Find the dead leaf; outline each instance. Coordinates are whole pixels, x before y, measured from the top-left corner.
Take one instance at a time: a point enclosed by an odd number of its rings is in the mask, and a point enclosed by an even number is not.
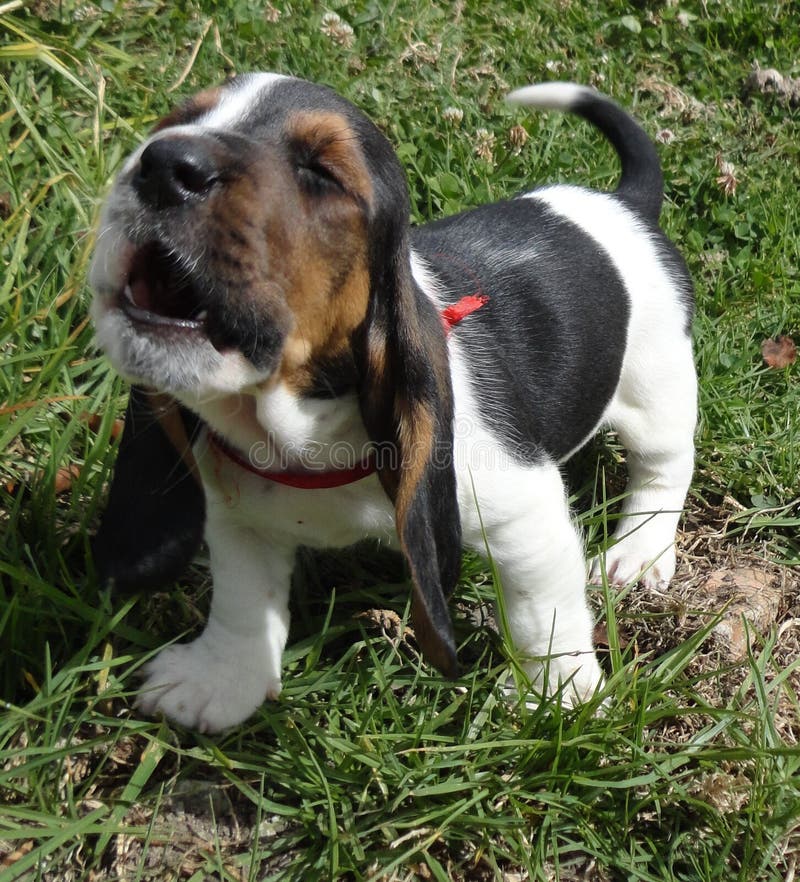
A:
[[[705,596],[709,611],[719,611],[723,616],[712,630],[712,637],[716,645],[731,659],[735,660],[745,657],[749,646],[757,635],[766,633],[776,623],[783,596],[783,588],[769,571],[751,565],[717,570],[710,573],[698,588],[697,597]]]
[[[764,340],[761,345],[761,351],[764,361],[769,367],[779,369],[792,365],[796,361],[797,353],[796,345],[791,337],[785,335],[781,335],[775,338],[769,338]]]
[[[72,464],[71,466],[59,468],[56,473],[54,481],[54,487],[56,495],[64,493],[71,489],[73,482],[80,476],[81,470],[79,466]]]
[[[600,621],[595,626],[593,634],[593,641],[596,648],[602,651],[606,651],[610,649],[610,642],[608,634],[607,625],[606,621]],[[617,629],[617,637],[620,649],[625,650],[630,643],[630,636],[618,624]]]
[[[34,844],[33,839],[22,843],[18,849],[10,854],[4,855],[0,861],[0,866],[8,868],[12,866],[32,851]]]
[[[79,414],[79,419],[87,424],[90,429],[95,433],[99,432],[101,427],[103,418],[101,414],[92,413],[88,411],[84,411]],[[124,421],[121,419],[115,419],[111,427],[110,437],[115,441],[121,434],[124,427]]]
[[[367,627],[379,629],[388,637],[394,639],[400,636],[403,631],[402,621],[399,615],[391,609],[379,609],[375,608],[356,614],[355,617],[363,620]],[[413,629],[406,627],[405,633],[414,636]]]

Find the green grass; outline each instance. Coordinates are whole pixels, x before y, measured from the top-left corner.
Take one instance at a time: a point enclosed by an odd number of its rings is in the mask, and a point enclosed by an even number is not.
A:
[[[236,70],[275,69],[327,82],[364,108],[393,140],[408,172],[416,221],[510,194],[532,182],[562,180],[611,187],[618,172],[614,155],[585,124],[553,115],[528,116],[503,105],[505,89],[549,77],[594,83],[632,109],[652,134],[668,128],[675,136],[660,148],[669,193],[663,224],[685,254],[697,283],[696,351],[701,384],[698,466],[692,494],[693,519],[724,520],[727,538],[794,567],[800,566],[799,369],[769,370],[759,358],[761,340],[780,333],[800,335],[800,113],[767,96],[742,100],[742,85],[753,61],[799,77],[800,37],[793,4],[747,0],[682,4],[466,2],[425,7],[405,0],[346,3],[277,2],[277,22],[256,3],[0,3],[0,475],[0,795],[0,880],[129,878],[134,879],[472,879],[789,880],[800,857],[800,772],[797,658],[784,649],[792,629],[760,635],[742,665],[701,663],[712,622],[680,640],[670,610],[637,619],[611,590],[594,593],[608,630],[608,707],[565,712],[553,703],[533,710],[502,695],[513,658],[498,634],[468,622],[464,611],[491,602],[495,589],[483,563],[468,558],[456,600],[464,677],[454,686],[439,679],[399,631],[372,630],[357,614],[371,607],[408,614],[396,562],[371,551],[304,558],[281,699],[229,734],[209,740],[130,713],[137,668],[166,641],[201,627],[209,589],[203,562],[171,591],[127,599],[98,592],[88,549],[114,455],[111,431],[125,392],[92,346],[85,279],[98,201],[124,156],[175,100]],[[589,477],[575,486],[590,512],[582,520],[591,546],[602,542],[611,513]],[[354,29],[352,45],[339,44],[321,30],[322,14],[335,9]],[[726,196],[717,183],[716,153],[735,165],[738,188]],[[664,106],[663,82],[678,87],[701,104],[681,111]],[[478,128],[495,135],[491,162],[475,153]],[[56,494],[54,476],[72,464],[81,469],[68,488]],[[531,136],[518,154],[508,136],[517,123]],[[641,636],[652,625],[668,636],[658,651]],[[617,474],[618,450],[601,450],[602,467]],[[459,125],[442,116],[449,105],[464,111]]]

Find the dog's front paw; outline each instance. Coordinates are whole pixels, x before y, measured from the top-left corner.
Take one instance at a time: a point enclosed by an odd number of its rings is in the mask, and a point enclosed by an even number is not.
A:
[[[591,566],[589,579],[592,584],[599,585],[603,583],[603,565],[609,584],[619,587],[639,581],[648,589],[665,589],[673,577],[676,569],[676,555],[674,546],[649,542],[635,533],[631,533],[616,543],[603,555],[593,559]]]
[[[280,692],[280,675],[270,675],[268,661],[259,647],[241,643],[226,651],[203,635],[192,643],[172,646],[161,651],[144,669],[145,681],[136,703],[137,708],[147,715],[162,714],[172,721],[201,733],[214,733],[243,722],[259,707],[266,697],[276,698]]]

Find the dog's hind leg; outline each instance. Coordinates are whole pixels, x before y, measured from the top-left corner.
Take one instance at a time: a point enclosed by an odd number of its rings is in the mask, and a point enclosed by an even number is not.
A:
[[[601,583],[603,567],[611,584],[622,585],[640,579],[649,587],[664,586],[672,579],[676,567],[675,534],[693,472],[697,387],[690,340],[684,337],[678,340],[652,342],[653,346],[640,347],[624,370],[617,392],[607,414],[608,424],[617,431],[626,450],[629,475],[620,517],[613,535],[613,543],[605,553],[592,562],[591,581]]]
[[[571,518],[561,475],[555,462],[544,462],[529,468],[509,464],[507,468],[471,472],[471,493],[463,493],[460,500],[465,543],[480,553],[486,553],[485,541],[499,572],[504,609],[510,636],[535,693],[551,695],[563,687],[562,701],[569,706],[589,699],[603,679],[593,646],[593,618],[586,601],[586,570],[582,540]]]

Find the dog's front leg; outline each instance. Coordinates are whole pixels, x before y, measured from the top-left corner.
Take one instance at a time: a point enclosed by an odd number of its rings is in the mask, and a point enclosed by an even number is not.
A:
[[[137,704],[147,714],[162,713],[172,721],[201,732],[216,732],[242,722],[251,715],[266,698],[277,698],[281,688],[281,662],[289,627],[288,601],[294,550],[271,547],[255,531],[210,515],[207,529],[214,586],[209,620],[201,636],[191,643],[171,646],[163,650],[145,667],[146,680]]]

